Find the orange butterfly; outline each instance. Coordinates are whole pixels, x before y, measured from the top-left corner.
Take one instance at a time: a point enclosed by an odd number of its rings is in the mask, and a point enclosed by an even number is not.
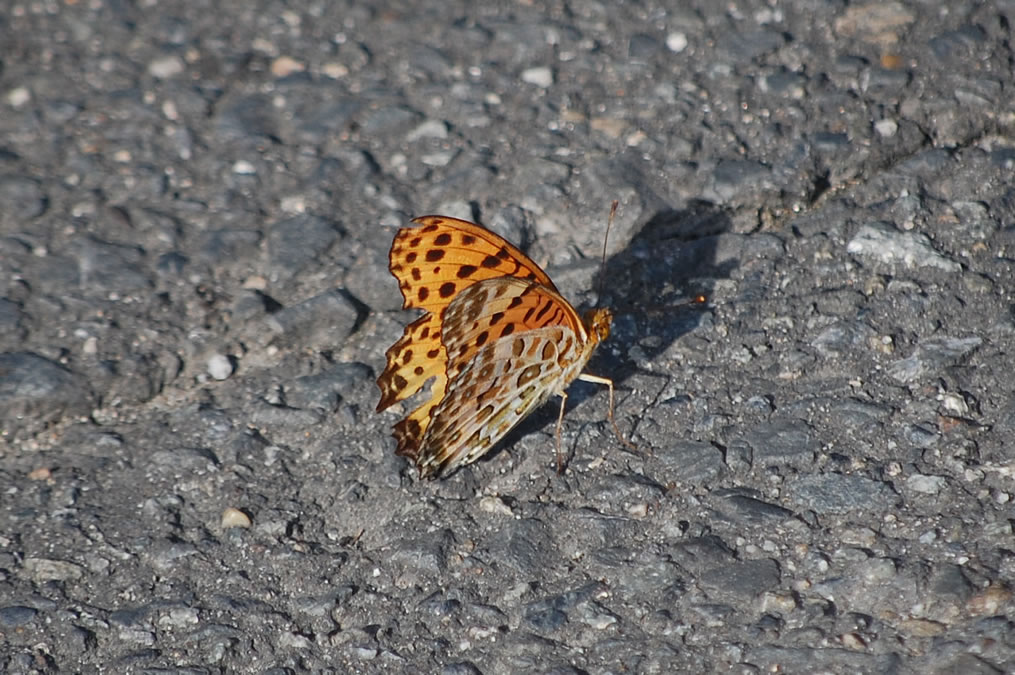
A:
[[[378,412],[418,392],[432,378],[430,398],[393,427],[398,454],[413,460],[421,477],[437,477],[478,459],[524,418],[555,393],[562,398],[557,427],[558,469],[562,468],[560,437],[567,387],[575,378],[608,385],[610,397],[609,418],[620,438],[613,416],[613,381],[581,373],[597,345],[609,335],[612,313],[608,308],[591,309],[581,317],[537,264],[502,237],[476,224],[451,217],[431,215],[413,219],[415,225],[398,230],[389,253],[389,268],[399,283],[406,308],[420,308],[428,312],[407,326],[402,337],[386,352],[387,364],[377,383],[381,391]]]

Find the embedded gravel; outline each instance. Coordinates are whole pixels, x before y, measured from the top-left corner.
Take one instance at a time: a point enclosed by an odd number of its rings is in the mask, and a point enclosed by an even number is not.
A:
[[[1015,673],[1015,92],[1012,0],[970,3],[872,2],[503,3],[203,2],[13,0],[0,17],[0,672],[376,673]],[[490,456],[440,481],[418,481],[389,436],[396,414],[374,412],[385,351],[410,319],[385,262],[394,229],[427,212],[478,219],[528,250],[576,304],[614,307],[615,328],[588,368],[617,382],[617,421],[639,451],[620,445],[606,420],[607,392],[584,382],[571,387],[564,427],[567,472],[556,474],[553,404],[527,420]],[[598,261],[611,199],[621,200],[604,269]],[[702,292],[706,307],[680,303]]]

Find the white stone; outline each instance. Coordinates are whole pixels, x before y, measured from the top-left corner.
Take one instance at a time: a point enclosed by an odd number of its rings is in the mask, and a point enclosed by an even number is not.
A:
[[[178,75],[184,71],[185,66],[182,60],[176,55],[169,55],[154,60],[149,64],[148,69],[149,74],[159,79],[167,79]]]
[[[233,165],[232,169],[233,173],[241,175],[251,175],[256,174],[256,167],[250,162],[246,160],[238,160]]]
[[[941,489],[945,486],[945,478],[939,476],[935,476],[920,474],[916,474],[907,478],[906,483],[907,488],[918,493],[933,495],[939,493]]]
[[[888,138],[892,137],[897,133],[898,125],[896,121],[891,119],[882,119],[874,123],[874,129],[878,135],[884,138]]]
[[[538,67],[530,68],[522,72],[521,78],[524,82],[544,88],[550,87],[554,81],[553,72],[549,67],[542,66]]]
[[[17,87],[8,92],[6,97],[8,104],[14,108],[20,108],[31,100],[31,95],[30,90],[26,87],[20,86],[22,87]]]
[[[233,364],[227,356],[220,354],[216,354],[208,359],[207,364],[207,371],[210,376],[216,380],[226,380],[233,372]]]
[[[666,47],[675,53],[680,53],[688,46],[688,42],[686,34],[679,32],[672,32],[666,36]]]

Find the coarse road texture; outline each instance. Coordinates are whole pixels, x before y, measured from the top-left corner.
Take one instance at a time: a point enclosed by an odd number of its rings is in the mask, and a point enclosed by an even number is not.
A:
[[[0,671],[8,673],[589,673],[1015,673],[1015,91],[1012,0],[960,3],[736,0],[732,2],[157,2],[153,0],[10,0],[0,16]],[[568,470],[556,474],[554,403],[529,418],[489,456],[441,481],[419,481],[389,435],[400,409],[374,414],[384,354],[409,320],[386,260],[395,229],[428,212],[479,220],[528,251],[576,305],[608,304],[618,319],[587,371],[617,382],[617,423],[639,450],[620,444],[608,424],[605,388],[573,384],[562,434]],[[621,200],[599,294],[599,255],[611,200]],[[680,305],[703,292],[707,306]]]

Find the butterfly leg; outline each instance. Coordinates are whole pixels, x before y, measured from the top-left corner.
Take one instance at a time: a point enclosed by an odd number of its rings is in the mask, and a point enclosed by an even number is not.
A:
[[[623,445],[636,452],[638,448],[632,443],[624,438],[615,420],[614,411],[614,385],[611,379],[583,373],[579,375],[578,379],[597,384],[608,386],[609,401],[608,418],[617,437]],[[563,414],[563,408],[561,414]]]
[[[566,391],[559,392],[561,400],[559,415],[555,433],[556,443],[557,472],[559,476],[564,473],[564,459],[562,450],[561,435],[562,425],[567,397]]]

